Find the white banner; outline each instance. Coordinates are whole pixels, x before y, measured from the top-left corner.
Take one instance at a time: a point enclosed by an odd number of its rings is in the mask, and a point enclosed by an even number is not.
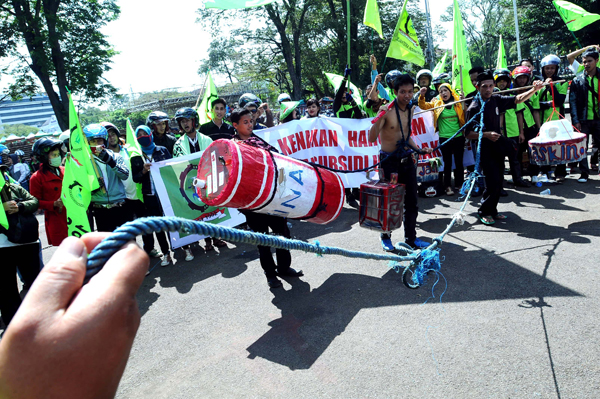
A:
[[[294,158],[340,170],[356,170],[375,165],[379,162],[379,156],[380,146],[379,141],[375,143],[369,143],[368,138],[372,118],[364,119],[355,119],[319,117],[292,121],[272,128],[253,131],[254,133],[279,150],[281,154]],[[432,111],[413,116],[411,129],[414,142],[420,148],[433,148],[439,145],[439,136],[434,127]],[[418,182],[434,180],[438,178],[438,171],[431,167],[430,160],[434,158],[441,158],[441,152],[438,148],[434,153],[420,156],[417,172]],[[364,172],[357,173],[339,173],[345,187],[358,187],[370,178],[376,178],[376,173],[371,172],[370,177]],[[464,155],[464,166],[473,165],[473,156],[469,146]],[[422,110],[415,106],[414,113],[418,113]]]
[[[379,143],[369,143],[368,138],[369,131],[372,125],[371,119],[354,119],[318,117],[291,121],[272,128],[254,131],[254,133],[279,150],[281,154],[294,158],[340,170],[355,170],[373,166],[379,162]],[[358,187],[369,179],[364,171],[357,173],[338,173],[345,187]]]
[[[203,152],[198,152],[189,155],[152,163],[151,170],[151,175],[165,215],[179,217],[232,227],[237,226],[245,222],[245,216],[235,209],[223,207],[212,207],[205,204],[200,200],[192,183],[197,174],[199,160]],[[173,249],[196,242],[206,237],[194,234],[190,235],[175,232],[170,234],[171,244]]]

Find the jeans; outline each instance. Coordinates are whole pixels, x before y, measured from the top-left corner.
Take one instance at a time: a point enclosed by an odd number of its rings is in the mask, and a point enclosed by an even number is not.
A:
[[[402,163],[400,157],[390,156],[384,152],[380,152],[380,158],[384,159],[381,164],[385,178],[389,180],[391,173],[398,173],[398,183],[405,185],[404,214],[404,229],[406,242],[413,243],[416,238],[416,224],[418,213],[418,202],[416,168],[411,156],[407,162]]]

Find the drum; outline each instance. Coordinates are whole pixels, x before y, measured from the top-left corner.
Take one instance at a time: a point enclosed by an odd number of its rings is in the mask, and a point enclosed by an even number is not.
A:
[[[340,213],[345,199],[343,184],[339,176],[335,173],[283,155],[230,140],[216,140],[205,150],[199,164],[197,177],[194,183],[198,195],[204,203],[213,206],[222,206],[296,219],[304,219],[314,223],[325,224],[335,220]]]
[[[435,181],[439,180],[439,167],[437,166],[437,162],[431,162],[428,158],[423,160],[419,160],[417,164],[417,182],[420,183]],[[438,158],[434,158],[435,160],[440,159]]]
[[[563,164],[581,161],[587,154],[585,134],[574,131],[571,123],[563,119],[546,122],[542,125],[538,136],[528,142],[531,150],[531,160],[534,164],[545,166]]]
[[[405,193],[405,185],[401,184],[396,184],[385,181],[371,181],[361,184],[360,191],[359,225],[361,227],[382,232],[390,232],[401,227],[403,218],[404,201]]]

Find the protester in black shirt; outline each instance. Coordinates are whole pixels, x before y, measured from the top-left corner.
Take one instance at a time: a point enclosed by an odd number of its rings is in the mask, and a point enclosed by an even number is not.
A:
[[[166,113],[159,111],[152,111],[147,118],[146,125],[151,129],[153,137],[153,144],[164,147],[168,150],[170,154],[173,154],[174,145],[177,140],[175,136],[170,133],[169,124],[169,118]]]
[[[485,176],[486,188],[483,194],[482,202],[477,214],[481,222],[487,225],[492,225],[497,220],[504,220],[506,216],[498,213],[497,207],[502,189],[504,169],[504,159],[511,143],[500,132],[500,115],[509,109],[514,109],[516,105],[527,100],[543,87],[542,81],[535,82],[534,87],[526,92],[515,96],[502,96],[494,93],[495,84],[492,72],[485,72],[478,75],[477,80],[477,87],[482,99],[475,98],[468,109],[466,120],[469,120],[481,110],[481,99],[485,104],[483,115],[483,125],[479,126],[480,121],[479,117],[474,121],[470,122],[465,129],[468,138],[477,140],[479,136],[479,130],[483,131],[481,146],[481,167]]]
[[[234,130],[232,126],[224,121],[224,119],[226,112],[226,103],[223,99],[219,98],[212,101],[211,105],[212,109],[213,119],[200,127],[199,132],[209,137],[214,141],[220,139],[229,139],[233,138]]]

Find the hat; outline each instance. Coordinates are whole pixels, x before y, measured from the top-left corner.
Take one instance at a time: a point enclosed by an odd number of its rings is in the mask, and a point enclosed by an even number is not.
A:
[[[300,103],[300,101],[285,101],[281,103],[280,118],[281,121],[291,114],[297,108]]]

